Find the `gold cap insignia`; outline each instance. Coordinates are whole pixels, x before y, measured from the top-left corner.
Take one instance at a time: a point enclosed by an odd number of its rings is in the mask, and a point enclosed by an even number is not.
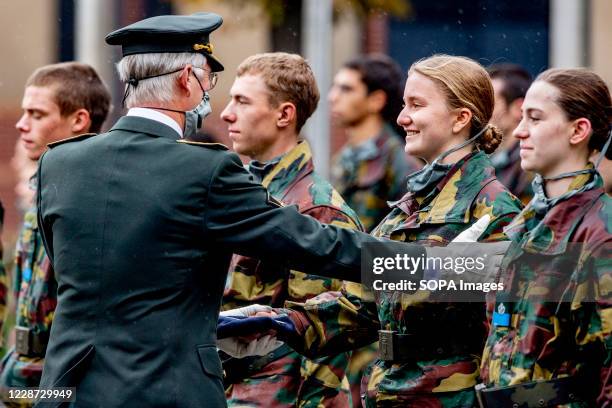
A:
[[[212,54],[213,50],[213,45],[209,43],[205,44],[199,44],[197,43],[193,45],[193,49],[196,51],[198,51],[203,50],[209,54]]]

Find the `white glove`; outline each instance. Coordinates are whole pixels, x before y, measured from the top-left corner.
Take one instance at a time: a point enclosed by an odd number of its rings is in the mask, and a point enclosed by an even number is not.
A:
[[[220,315],[226,317],[250,317],[254,315],[259,312],[268,312],[272,311],[272,307],[264,305],[254,304],[243,307],[220,312]]]
[[[217,340],[217,348],[229,355],[236,358],[242,358],[250,356],[263,356],[275,350],[284,344],[283,342],[278,340],[275,336],[267,335],[246,343],[234,337],[231,337]]]
[[[487,228],[492,217],[487,214],[475,222],[472,226],[461,233],[446,247],[429,247],[426,249],[428,257],[463,257],[476,258],[487,254],[486,268],[480,271],[474,268],[470,272],[463,275],[462,279],[467,282],[494,282],[506,251],[510,244],[510,241],[506,241],[490,243],[480,243],[477,245],[464,245],[467,243],[476,243],[482,234]],[[427,270],[424,273],[424,279],[449,279],[457,278],[457,274],[453,272],[448,275],[436,270],[431,271]]]
[[[470,228],[469,228],[460,233],[451,243],[462,243],[477,242],[479,238],[488,226],[491,218],[488,214],[477,220]]]

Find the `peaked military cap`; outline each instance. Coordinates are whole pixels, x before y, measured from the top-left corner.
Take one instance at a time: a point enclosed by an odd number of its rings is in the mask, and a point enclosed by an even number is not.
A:
[[[208,64],[214,72],[224,70],[223,66],[213,54],[213,46],[209,39],[210,33],[218,28],[223,22],[222,17],[214,13],[197,13],[190,15],[165,15],[148,18],[137,22],[112,32],[106,36],[105,41],[110,45],[122,45],[122,56],[146,53],[174,53],[191,52],[205,54]]]

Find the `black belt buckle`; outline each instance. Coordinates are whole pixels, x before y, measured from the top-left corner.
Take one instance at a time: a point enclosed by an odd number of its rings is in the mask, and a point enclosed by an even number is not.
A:
[[[379,330],[379,359],[386,361],[391,361],[395,360],[394,345],[394,335],[398,332],[389,330]]]
[[[16,326],[15,329],[15,351],[19,354],[28,356],[30,353],[31,348],[30,341],[30,337],[31,329],[26,327]]]

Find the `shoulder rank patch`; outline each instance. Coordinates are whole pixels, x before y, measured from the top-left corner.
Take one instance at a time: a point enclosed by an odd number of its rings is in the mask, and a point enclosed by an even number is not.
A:
[[[62,144],[75,141],[80,141],[97,135],[97,133],[85,133],[83,134],[82,134],[63,139],[49,143],[47,146],[48,148],[52,148],[61,144]]]
[[[192,145],[194,145],[211,148],[217,150],[229,150],[229,148],[223,144],[221,143],[209,143],[193,141],[181,139],[176,141],[179,143],[187,144]]]

